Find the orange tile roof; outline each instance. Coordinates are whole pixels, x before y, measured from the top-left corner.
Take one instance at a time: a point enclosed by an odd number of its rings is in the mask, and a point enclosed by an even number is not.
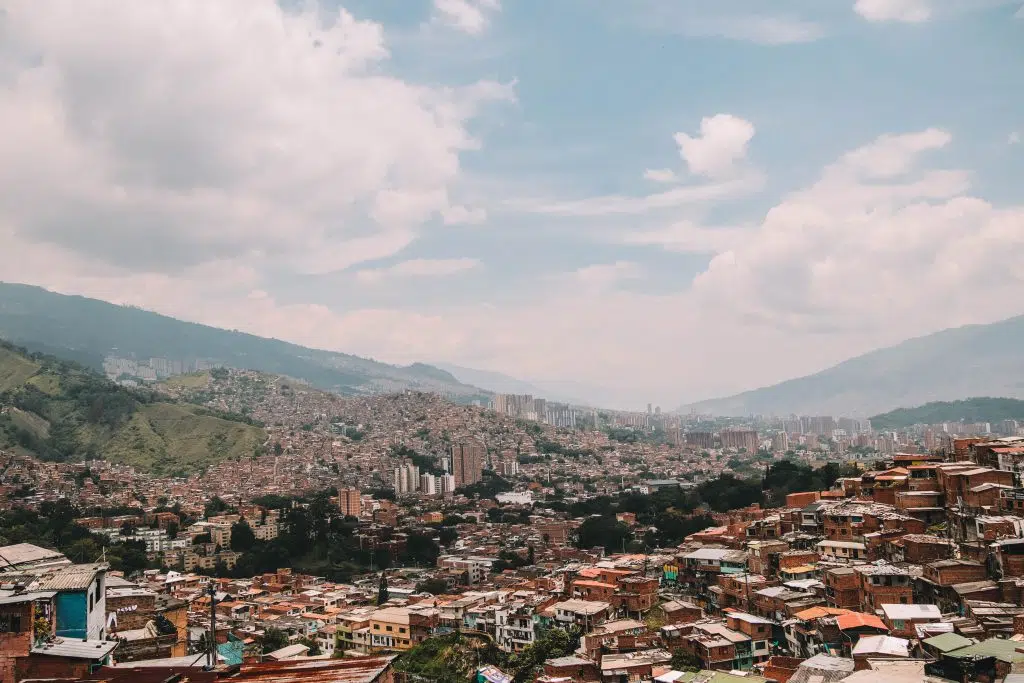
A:
[[[829,616],[836,616],[850,613],[852,611],[842,608],[832,608],[815,606],[794,614],[794,617],[804,621]]]
[[[845,630],[863,627],[868,627],[888,630],[883,621],[877,616],[865,613],[857,612],[851,612],[838,616],[837,623],[840,630]]]

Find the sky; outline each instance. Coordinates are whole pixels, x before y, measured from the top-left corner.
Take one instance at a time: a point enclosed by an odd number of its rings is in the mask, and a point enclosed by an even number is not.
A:
[[[289,0],[75,0],[0,0],[0,278],[142,307],[176,317],[395,363],[444,362],[503,373],[614,407],[641,408],[649,402],[670,408],[815,372],[852,356],[945,328],[1024,314],[1024,9],[1020,0]]]

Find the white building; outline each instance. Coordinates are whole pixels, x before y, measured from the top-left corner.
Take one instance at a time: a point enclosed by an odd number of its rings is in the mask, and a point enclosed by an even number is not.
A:
[[[529,491],[525,491],[521,492],[506,492],[498,493],[495,497],[498,503],[503,504],[532,505],[533,501],[533,493]]]

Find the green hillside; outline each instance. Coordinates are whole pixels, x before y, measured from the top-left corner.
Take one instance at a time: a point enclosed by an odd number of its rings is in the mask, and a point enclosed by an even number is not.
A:
[[[914,408],[901,408],[869,418],[873,428],[881,430],[896,430],[919,424],[937,424],[947,422],[957,422],[976,423],[981,422],[998,423],[1004,420],[1024,420],[1024,400],[1005,398],[980,397],[950,402],[933,402]]]
[[[154,394],[118,386],[79,365],[40,354],[29,355],[21,349],[0,341],[0,448],[33,455],[48,460],[69,461],[96,458],[129,464],[154,473],[190,473],[224,459],[249,457],[265,442],[265,432],[259,427],[219,416],[200,406],[158,400]]]

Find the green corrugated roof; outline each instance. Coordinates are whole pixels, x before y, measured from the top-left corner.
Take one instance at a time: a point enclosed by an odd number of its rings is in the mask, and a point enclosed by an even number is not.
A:
[[[1024,662],[1024,652],[1017,652],[1017,647],[1024,647],[1024,643],[994,638],[989,639],[955,651],[945,653],[950,656],[957,657],[981,656],[986,657],[991,656],[1008,663],[1019,662]]]
[[[921,642],[935,648],[941,652],[946,653],[973,645],[976,641],[955,633],[949,632],[928,638]]]

